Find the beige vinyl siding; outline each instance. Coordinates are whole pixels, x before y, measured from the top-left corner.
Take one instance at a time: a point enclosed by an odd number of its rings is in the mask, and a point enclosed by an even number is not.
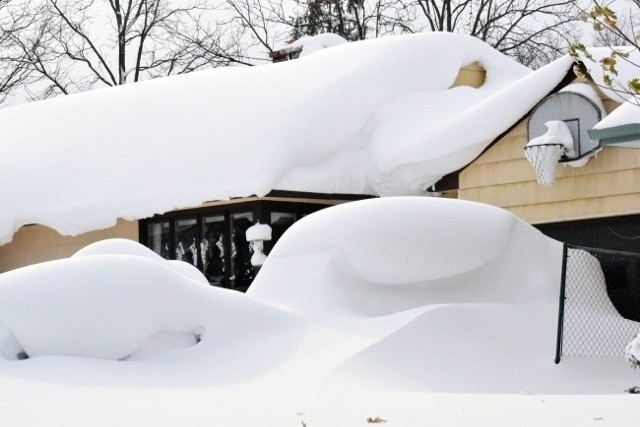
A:
[[[118,220],[116,226],[107,229],[94,231],[75,236],[62,236],[54,230],[41,225],[23,226],[13,237],[13,241],[0,247],[0,273],[33,264],[68,257],[88,244],[104,239],[118,237],[138,241],[139,235],[137,221]]]
[[[640,213],[640,150],[606,147],[583,167],[575,168],[561,164],[557,166],[556,181],[552,186],[546,187],[536,184],[534,170],[524,156],[523,150],[527,141],[526,120],[521,123],[469,166],[460,175],[459,198],[486,203],[504,208],[511,211],[530,223],[542,223],[623,215]]]
[[[481,87],[484,83],[486,79],[486,71],[480,63],[476,61],[468,65],[461,68],[456,78],[452,84],[451,88],[462,86],[467,86],[475,88]]]

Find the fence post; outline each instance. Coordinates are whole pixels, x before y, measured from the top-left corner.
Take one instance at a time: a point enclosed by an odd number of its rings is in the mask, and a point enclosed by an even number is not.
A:
[[[564,315],[565,295],[566,277],[567,269],[568,247],[566,243],[563,243],[562,265],[560,289],[559,305],[558,322],[557,335],[556,350],[555,363],[559,364],[561,359],[562,351],[563,331]]]

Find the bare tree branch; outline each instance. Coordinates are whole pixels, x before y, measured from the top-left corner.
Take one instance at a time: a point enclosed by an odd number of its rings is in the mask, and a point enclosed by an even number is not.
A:
[[[218,16],[221,9],[209,0],[0,0],[1,22],[0,46],[5,57],[0,59],[0,94],[8,93],[20,84],[29,84],[28,93],[34,98],[43,98],[86,90],[96,86],[114,86],[156,77],[188,72],[207,67],[215,67],[236,64],[250,65],[254,62],[244,51],[247,42],[230,28],[221,29],[221,25],[229,24]],[[269,33],[252,32],[265,48],[271,45]],[[259,24],[266,28],[268,21],[264,15]],[[255,13],[249,23],[254,25]]]
[[[415,21],[416,31],[422,30],[456,32],[469,34],[487,42],[495,48],[529,66],[537,67],[564,53],[565,46],[579,36],[574,23],[577,19],[578,12],[574,0],[553,0],[549,1],[515,0],[399,0],[406,3],[406,7],[419,13],[424,23],[420,28],[420,19]]]

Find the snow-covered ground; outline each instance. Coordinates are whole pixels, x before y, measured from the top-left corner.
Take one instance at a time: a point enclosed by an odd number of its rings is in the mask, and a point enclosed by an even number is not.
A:
[[[121,240],[103,241],[85,248],[72,257],[0,274],[0,397],[3,403],[0,425],[101,425],[336,426],[367,425],[367,418],[388,420],[385,425],[602,425],[617,426],[634,425],[640,415],[637,398],[623,392],[640,381],[624,357],[608,358],[565,357],[558,366],[554,362],[562,247],[510,213],[481,204],[445,199],[408,197],[355,202],[323,210],[299,221],[282,236],[247,294],[209,287],[189,264],[165,261],[137,243]]]

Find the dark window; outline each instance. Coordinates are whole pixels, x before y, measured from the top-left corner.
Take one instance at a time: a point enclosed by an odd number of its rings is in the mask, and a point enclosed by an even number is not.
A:
[[[202,270],[211,285],[217,286],[229,287],[225,280],[226,240],[225,215],[216,215],[214,216],[207,216],[203,217],[203,233],[200,246],[201,246]]]
[[[289,227],[295,223],[297,219],[296,213],[288,212],[278,212],[272,211],[270,215],[270,222],[272,230],[272,240],[265,245],[265,253],[268,254],[271,250],[275,244]]]
[[[147,226],[147,236],[146,245],[165,259],[171,259],[171,239],[170,222],[163,222],[149,223]]]
[[[535,225],[543,233],[557,240],[578,246],[630,252],[640,253],[640,215],[613,217],[588,220],[571,221],[556,223]]]
[[[174,259],[190,263],[197,267],[198,265],[198,243],[196,239],[197,233],[197,219],[185,219],[176,221],[176,238],[175,257]]]
[[[236,213],[231,215],[232,244],[231,259],[231,275],[230,280],[231,288],[242,290],[246,290],[254,279],[254,269],[251,263],[251,259],[252,253],[249,247],[249,243],[246,239],[246,230],[254,224],[252,213]]]
[[[211,285],[245,291],[254,279],[255,270],[251,262],[252,253],[249,244],[246,240],[246,230],[255,223],[269,224],[272,228],[272,240],[265,242],[264,249],[267,256],[273,246],[289,227],[297,220],[308,214],[327,207],[323,204],[293,201],[289,202],[284,201],[256,200],[212,207],[167,213],[140,222],[140,241],[166,259],[181,260],[197,267],[205,276]]]

